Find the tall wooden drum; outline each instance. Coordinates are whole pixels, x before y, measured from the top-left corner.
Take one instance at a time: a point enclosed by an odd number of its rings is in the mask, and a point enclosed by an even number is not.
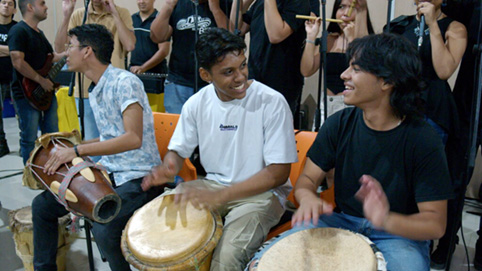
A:
[[[174,204],[174,195],[169,195],[156,198],[135,212],[127,224],[123,232],[121,245],[123,254],[129,263],[140,270],[209,270],[212,253],[222,234],[222,222],[220,217],[217,213],[206,210],[198,210],[189,203],[183,208],[178,204]]]
[[[33,238],[33,228],[31,207],[29,206],[17,210],[9,211],[9,225],[12,232],[16,248],[16,253],[21,259],[24,265],[25,271],[34,271],[33,264],[34,247]],[[65,255],[70,246],[69,233],[66,227],[71,221],[70,216],[68,215],[59,218],[59,228],[58,241],[57,258],[56,260],[58,271],[65,271],[66,268],[65,263]]]
[[[278,271],[304,270],[309,271],[345,271],[349,270],[364,271],[386,271],[386,264],[382,254],[369,239],[361,235],[346,230],[333,228],[317,228],[299,231],[278,240],[274,240],[275,244],[268,249],[261,257],[256,267],[249,268],[250,270],[265,271],[277,270]]]

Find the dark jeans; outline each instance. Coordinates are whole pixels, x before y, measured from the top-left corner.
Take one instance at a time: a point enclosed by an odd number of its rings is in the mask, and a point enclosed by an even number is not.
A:
[[[9,93],[11,88],[9,83],[3,84],[5,83],[0,83],[0,145],[2,141],[5,141],[5,135],[3,123],[3,106],[4,100],[7,94],[8,93]]]
[[[118,215],[110,222],[106,224],[93,223],[92,232],[99,247],[109,263],[111,270],[119,271],[130,270],[129,264],[125,259],[122,254],[120,245],[122,232],[129,219],[136,210],[159,194],[157,189],[151,189],[145,193],[140,186],[142,178],[125,183],[115,189],[122,201],[121,209]],[[34,270],[39,271],[50,270],[57,271],[56,259],[58,236],[58,218],[69,212],[59,203],[49,191],[45,191],[35,197],[32,203],[32,214],[34,241]]]

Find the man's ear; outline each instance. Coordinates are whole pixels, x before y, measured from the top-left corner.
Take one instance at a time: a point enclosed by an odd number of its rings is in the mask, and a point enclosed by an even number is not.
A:
[[[211,83],[212,81],[212,77],[209,71],[202,67],[199,68],[199,73],[202,80],[206,82]]]
[[[382,79],[382,83],[381,88],[382,86],[382,91],[388,91],[393,89],[393,84],[386,81]]]

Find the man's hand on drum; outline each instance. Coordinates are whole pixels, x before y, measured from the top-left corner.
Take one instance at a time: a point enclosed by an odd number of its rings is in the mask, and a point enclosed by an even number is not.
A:
[[[205,189],[199,189],[192,187],[185,187],[181,193],[175,195],[175,203],[184,206],[190,201],[193,206],[198,209],[203,209],[214,210],[221,205],[225,203],[224,196],[224,189],[214,191]]]
[[[49,156],[49,160],[45,164],[43,172],[49,175],[53,175],[56,171],[63,163],[70,162],[77,156],[73,148],[68,148],[60,146],[56,146],[56,147],[52,149]]]
[[[363,209],[365,218],[367,219],[376,227],[383,229],[387,219],[389,215],[390,207],[388,200],[384,191],[380,183],[376,179],[371,176],[367,175],[363,175],[360,179],[361,187],[355,195],[355,197],[363,203]]]
[[[314,226],[317,226],[319,217],[322,214],[331,214],[333,210],[333,206],[315,195],[316,194],[309,194],[304,197],[300,202],[300,206],[292,216],[292,227],[296,226],[300,226],[304,223],[304,226],[308,226],[312,222]]]
[[[162,185],[169,182],[174,182],[175,177],[177,173],[175,169],[175,166],[172,161],[167,160],[162,164],[152,169],[149,175],[145,176],[141,184],[142,189],[145,191],[149,190],[153,186],[157,186]]]

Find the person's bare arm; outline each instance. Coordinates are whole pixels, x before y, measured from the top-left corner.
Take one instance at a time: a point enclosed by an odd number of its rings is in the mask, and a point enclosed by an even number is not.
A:
[[[10,54],[9,50],[8,45],[0,45],[0,57],[6,57],[10,56]]]
[[[51,91],[55,88],[53,82],[37,73],[25,60],[25,56],[24,52],[18,51],[10,51],[10,55],[13,67],[20,73],[25,77],[38,83],[45,91]]]
[[[66,50],[65,45],[68,41],[68,29],[72,14],[73,14],[75,8],[76,0],[62,0],[62,9],[63,17],[60,26],[57,31],[54,43],[54,47],[56,52],[63,52]]]
[[[128,14],[120,15],[114,3],[114,0],[110,0],[105,2],[104,1],[105,9],[112,14],[118,33],[120,41],[124,49],[129,52],[134,50],[136,42],[135,34],[132,29],[129,29],[123,19],[126,18],[130,19],[131,18]]]
[[[419,211],[418,213],[407,215],[389,211],[391,210],[385,193],[379,182],[369,175],[363,175],[360,180],[362,185],[356,195],[357,198],[362,201],[363,205],[364,216],[376,227],[380,228],[392,234],[397,235],[414,240],[425,240],[438,239],[444,235],[446,224],[447,200],[432,201],[417,203]]]
[[[142,146],[143,134],[143,110],[139,103],[133,103],[124,110],[122,114],[125,133],[117,137],[103,141],[97,141],[81,144],[76,147],[80,156],[96,156],[116,154],[140,148]],[[71,161],[77,156],[73,148],[56,147],[56,151],[51,153],[49,159],[45,165],[45,172],[49,174],[54,174],[58,167],[63,163]]]
[[[172,13],[174,9],[177,4],[177,0],[166,0],[160,9],[158,14],[154,20],[151,25],[151,29],[150,36],[153,42],[158,43],[164,42],[172,35],[173,29],[169,24],[169,20]]]
[[[140,66],[131,66],[130,71],[133,73],[138,74],[143,73],[151,69],[156,66],[160,63],[166,58],[169,53],[170,49],[170,42],[165,42],[158,44],[159,50],[147,61],[142,65]]]
[[[284,40],[294,32],[290,25],[283,20],[280,14],[275,0],[265,0],[264,5],[264,20],[267,33],[270,43],[275,44],[282,42]]]

